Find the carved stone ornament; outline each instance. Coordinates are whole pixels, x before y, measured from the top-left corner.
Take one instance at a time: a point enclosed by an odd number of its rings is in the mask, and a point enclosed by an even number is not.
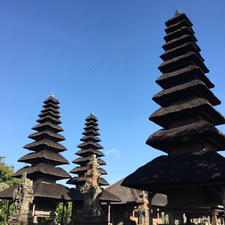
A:
[[[13,192],[14,210],[13,214],[9,220],[9,224],[12,225],[31,225],[33,222],[32,212],[33,196],[33,181],[27,178],[27,174],[25,172],[22,177],[21,181]]]

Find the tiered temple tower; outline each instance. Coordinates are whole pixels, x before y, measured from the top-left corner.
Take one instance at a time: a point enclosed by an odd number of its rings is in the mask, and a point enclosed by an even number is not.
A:
[[[58,125],[62,122],[59,119],[60,117],[58,109],[59,109],[59,101],[54,98],[52,93],[51,96],[44,101],[43,109],[39,115],[39,119],[37,121],[39,124],[33,127],[33,130],[38,131],[28,136],[35,141],[24,146],[24,147],[32,152],[20,158],[18,161],[26,163],[31,164],[31,165],[18,170],[13,176],[16,177],[22,177],[25,173],[27,178],[33,181],[33,192],[34,200],[32,204],[33,208],[34,216],[39,217],[53,216],[54,214],[56,203],[58,201],[65,201],[68,197],[69,189],[60,184],[56,184],[56,181],[63,179],[70,178],[70,175],[63,169],[57,166],[70,163],[59,153],[67,150],[64,146],[58,143],[66,139],[58,133],[64,130]]]
[[[20,159],[17,161],[32,164],[17,171],[14,175],[14,177],[21,177],[25,171],[27,173],[27,177],[36,182],[41,181],[49,183],[54,183],[58,180],[69,178],[70,176],[65,170],[61,168],[56,166],[70,163],[59,153],[67,150],[64,146],[58,143],[59,142],[65,140],[63,136],[57,133],[64,130],[58,125],[61,123],[58,108],[59,101],[55,99],[52,94],[49,98],[44,101],[43,109],[39,115],[40,118],[37,121],[39,124],[31,128],[37,132],[28,136],[35,141],[31,143],[24,146],[24,148],[29,150],[33,152],[20,158]]]
[[[167,34],[164,38],[167,42],[162,46],[165,51],[160,57],[165,61],[159,66],[159,70],[164,74],[155,81],[164,89],[153,97],[153,100],[162,107],[150,116],[150,120],[163,127],[164,129],[158,131],[149,137],[146,143],[155,148],[163,151],[169,154],[178,154],[205,151],[215,151],[224,149],[224,135],[214,127],[225,123],[225,119],[213,106],[220,104],[219,100],[209,89],[215,87],[204,74],[210,72],[204,64],[204,60],[200,54],[200,49],[196,43],[197,40],[192,29],[192,24],[185,14],[180,14],[177,11],[175,17],[165,23],[167,24],[166,32]]]
[[[164,62],[159,66],[159,70],[163,73],[156,81],[163,89],[153,97],[153,100],[162,107],[154,112],[149,119],[164,128],[152,134],[148,139],[146,143],[151,146],[168,154],[168,156],[161,156],[156,158],[140,168],[126,178],[122,184],[128,187],[147,190],[151,193],[163,193],[168,195],[168,206],[170,213],[170,224],[174,224],[174,219],[179,219],[181,224],[184,212],[188,217],[192,215],[198,216],[201,214],[208,215],[215,209],[219,211],[218,205],[225,205],[224,191],[225,179],[225,159],[217,151],[225,150],[225,135],[214,126],[220,125],[225,123],[225,118],[213,107],[220,104],[220,100],[210,91],[214,86],[204,74],[210,72],[205,65],[204,60],[200,54],[200,49],[196,42],[197,40],[192,29],[192,24],[186,15],[177,11],[174,17],[166,22],[166,35],[164,38],[166,42],[163,46],[165,52],[160,56]]]
[[[83,134],[84,135],[80,140],[84,142],[77,146],[81,149],[77,153],[76,151],[76,155],[81,156],[73,161],[73,163],[80,165],[69,171],[72,173],[77,175],[77,177],[72,178],[66,183],[70,184],[74,184],[79,189],[85,184],[86,180],[85,172],[86,173],[88,169],[88,164],[93,154],[95,154],[99,165],[106,165],[105,161],[104,161],[100,158],[105,155],[98,149],[103,149],[103,148],[98,142],[102,141],[96,136],[99,136],[98,130],[99,130],[96,116],[92,113],[86,118],[86,121]],[[109,185],[107,181],[103,178],[99,176],[98,182],[99,186],[104,186]],[[101,175],[104,175],[108,173],[104,170],[105,169],[99,167],[98,170],[99,171]]]

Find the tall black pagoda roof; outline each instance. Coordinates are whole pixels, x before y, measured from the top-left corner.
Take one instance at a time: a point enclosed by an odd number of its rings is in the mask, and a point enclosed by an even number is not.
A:
[[[164,151],[168,154],[156,158],[138,169],[133,173],[126,177],[121,184],[127,187],[148,190],[155,192],[166,193],[176,187],[182,191],[182,187],[190,188],[194,187],[219,185],[224,186],[225,178],[225,158],[215,151],[225,150],[225,135],[214,126],[225,124],[225,118],[213,107],[220,104],[220,100],[209,90],[215,86],[205,75],[208,71],[200,54],[200,49],[196,43],[197,39],[195,38],[191,23],[187,16],[183,13],[176,12],[175,16],[166,22],[166,34],[165,38],[166,43],[162,46],[165,51],[161,56],[164,62],[159,66],[159,70],[163,73],[156,81],[163,89],[153,97],[153,101],[162,106],[149,117],[150,120],[163,127],[148,138],[146,143],[154,148]]]
[[[53,183],[57,180],[69,178],[70,176],[66,171],[61,168],[56,166],[70,163],[58,152],[62,152],[66,150],[64,146],[58,143],[59,142],[65,140],[65,138],[57,132],[60,132],[64,130],[58,125],[62,122],[59,119],[60,117],[58,109],[59,109],[59,101],[55,99],[52,93],[49,98],[44,101],[43,109],[39,115],[38,124],[31,129],[38,131],[28,136],[35,141],[24,146],[25,149],[32,151],[18,160],[20,162],[31,164],[30,166],[27,166],[17,171],[13,176],[16,177],[21,177],[26,171],[27,177],[34,181],[44,180],[48,182]]]
[[[164,128],[156,132],[149,137],[146,143],[155,148],[163,151],[169,154],[179,154],[200,151],[204,148],[210,151],[212,150],[216,151],[225,149],[225,137],[215,126],[220,125],[225,123],[225,118],[213,107],[221,103],[219,99],[214,95],[210,89],[214,87],[210,80],[204,74],[210,72],[205,65],[204,60],[200,53],[201,50],[196,43],[197,39],[195,38],[191,23],[187,16],[183,13],[176,12],[175,16],[166,22],[166,35],[164,38],[166,42],[163,46],[165,52],[160,56],[164,62],[158,68],[163,74],[155,81],[164,89],[152,97],[154,101],[162,107],[148,118]],[[184,144],[191,146],[183,148]]]
[[[77,175],[77,176],[70,179],[67,183],[76,185],[78,188],[83,185],[86,181],[86,177],[85,173],[87,172],[88,168],[88,164],[90,160],[92,155],[95,154],[97,158],[99,166],[100,165],[106,165],[105,161],[103,161],[100,157],[104,156],[104,154],[99,150],[104,148],[98,143],[101,141],[97,136],[101,135],[97,132],[99,130],[98,125],[98,120],[96,116],[92,113],[86,118],[86,120],[83,134],[85,135],[80,139],[83,142],[77,146],[82,150],[77,151],[76,154],[77,155],[81,157],[75,159],[72,163],[78,164],[78,166],[74,168],[69,172]],[[104,178],[100,177],[99,176],[98,181],[98,182],[100,186],[108,185],[108,183]],[[99,167],[98,169],[101,175],[107,174],[107,173],[103,168]]]

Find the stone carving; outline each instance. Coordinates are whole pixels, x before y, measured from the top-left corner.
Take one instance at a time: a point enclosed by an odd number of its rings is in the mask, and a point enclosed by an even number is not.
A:
[[[98,178],[101,174],[99,173],[98,168],[99,164],[98,164],[96,155],[94,153],[91,157],[89,164],[88,162],[88,167],[89,167],[85,175],[86,177],[86,181],[84,185],[80,188],[81,193],[84,195],[84,203],[83,208],[79,210],[75,219],[77,222],[86,223],[96,223],[100,222],[105,221],[105,219],[102,215],[102,209],[100,205],[99,199],[99,195],[102,191],[98,184]]]
[[[138,225],[148,225],[149,217],[149,215],[148,200],[147,193],[144,191],[143,191],[139,193],[138,203],[139,203],[138,207],[135,211],[136,215],[137,213],[138,219]]]
[[[32,212],[33,194],[33,181],[27,178],[27,174],[25,172],[22,177],[21,181],[13,192],[14,210],[13,214],[10,219],[9,222],[10,225],[31,225],[33,222]]]

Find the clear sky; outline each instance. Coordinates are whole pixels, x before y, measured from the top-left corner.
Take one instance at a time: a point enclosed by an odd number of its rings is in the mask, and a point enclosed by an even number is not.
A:
[[[223,103],[216,108],[225,115],[225,0],[210,1],[204,0],[160,0],[156,1],[146,0],[70,0],[64,1],[54,0],[32,0],[6,1],[0,0],[0,71],[1,81],[0,85],[1,107],[0,115],[1,133],[1,146],[0,155],[7,157],[5,161],[17,169],[25,165],[17,163],[17,159],[29,152],[22,147],[33,141],[26,137],[35,131],[30,128],[37,124],[38,115],[43,106],[42,102],[53,92],[56,98],[60,101],[63,133],[67,140],[62,143],[69,149],[63,154],[70,162],[76,158],[74,154],[78,149],[85,118],[92,112],[98,117],[102,143],[106,155],[104,159],[108,165],[103,167],[108,171],[106,179],[111,183],[126,176],[142,165],[163,153],[144,144],[148,136],[160,128],[148,120],[149,115],[160,107],[152,101],[153,95],[160,91],[160,87],[155,83],[156,78],[161,75],[157,68],[162,61],[159,57],[163,52],[165,21],[171,18],[177,9],[181,12],[185,12],[194,25],[194,29],[202,55],[209,70],[208,76],[215,85],[213,92]],[[75,165],[71,164],[63,167],[69,172]],[[224,126],[220,126],[221,131],[225,131]]]

